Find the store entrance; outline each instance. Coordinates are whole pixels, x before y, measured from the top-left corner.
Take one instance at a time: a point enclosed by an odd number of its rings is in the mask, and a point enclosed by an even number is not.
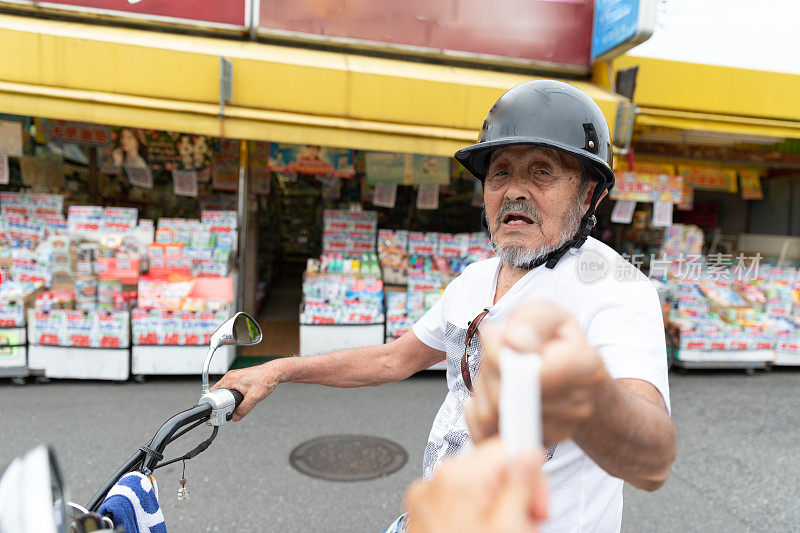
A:
[[[271,177],[272,194],[260,200],[259,207],[258,241],[259,245],[258,256],[259,270],[257,286],[258,305],[257,314],[266,342],[242,350],[242,356],[261,357],[275,357],[299,354],[299,311],[302,299],[302,281],[307,259],[320,256],[321,222],[323,203],[321,183],[315,176],[301,174],[287,175],[273,173]]]
[[[285,263],[276,277],[273,284],[267,292],[259,313],[258,320],[264,336],[269,342],[250,347],[242,350],[242,355],[269,356],[281,356],[297,354],[299,350],[299,310],[302,299],[302,277],[304,266],[297,263]]]

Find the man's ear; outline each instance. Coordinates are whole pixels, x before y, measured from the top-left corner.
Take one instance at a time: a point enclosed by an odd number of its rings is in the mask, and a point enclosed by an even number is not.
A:
[[[599,198],[595,207],[599,206],[601,202],[608,194],[608,189],[605,189]],[[591,200],[591,199],[592,198],[588,199]]]
[[[587,207],[590,205],[595,188],[597,185],[596,183],[594,187],[589,187],[587,191],[584,199],[584,203]],[[608,189],[605,189],[602,193],[597,202],[596,206],[600,204],[604,197],[605,198],[608,193]]]

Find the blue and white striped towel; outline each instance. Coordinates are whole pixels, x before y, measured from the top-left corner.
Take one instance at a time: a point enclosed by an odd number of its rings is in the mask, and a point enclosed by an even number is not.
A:
[[[99,514],[110,517],[115,526],[124,525],[126,533],[167,533],[164,518],[158,502],[158,490],[155,479],[138,472],[133,472],[125,475],[112,487],[103,502],[99,510]]]

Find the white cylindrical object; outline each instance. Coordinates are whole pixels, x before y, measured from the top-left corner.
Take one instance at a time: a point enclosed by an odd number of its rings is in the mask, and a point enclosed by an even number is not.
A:
[[[499,358],[501,380],[499,410],[499,432],[510,458],[524,450],[542,446],[541,389],[540,377],[541,359],[539,355],[534,353],[521,353],[505,346],[501,352]]]

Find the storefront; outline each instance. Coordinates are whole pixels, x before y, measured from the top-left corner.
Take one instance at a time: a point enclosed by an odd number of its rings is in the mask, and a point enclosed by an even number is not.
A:
[[[792,96],[800,89],[800,76],[626,56],[613,61],[613,71],[630,77],[636,67],[634,101],[637,107],[630,149],[616,160],[617,187],[599,214],[600,236],[653,277],[665,281],[664,292],[670,292],[671,310],[667,314],[679,365],[685,366],[762,368],[767,364],[800,364],[796,329],[799,245],[794,184],[800,172],[798,141],[800,137],[800,109]],[[606,73],[597,71],[596,79],[600,84]]]
[[[309,258],[317,258],[333,240],[326,233],[325,209],[374,211],[373,243],[367,253],[377,253],[377,228],[411,232],[405,258],[425,271],[442,262],[430,245],[451,242],[448,260],[484,245],[456,235],[480,231],[473,179],[460,174],[449,156],[472,141],[487,109],[504,90],[533,77],[478,68],[396,58],[262,43],[9,15],[0,15],[0,43],[19,52],[7,57],[0,85],[0,109],[23,146],[8,157],[9,183],[3,190],[62,194],[59,224],[69,226],[70,206],[136,208],[136,216],[126,222],[135,228],[152,221],[154,246],[140,251],[150,268],[187,268],[194,277],[201,258],[166,256],[174,243],[192,251],[192,238],[214,224],[202,218],[209,212],[236,212],[234,227],[225,213],[224,231],[237,237],[225,266],[207,267],[236,281],[229,304],[266,316],[265,333],[276,353],[296,352],[301,279]],[[595,99],[612,126],[622,97],[587,82],[572,81]],[[556,73],[588,74],[588,33],[583,53],[548,64]],[[148,314],[141,319],[156,321],[158,345],[177,340],[164,332],[181,324],[165,324]],[[153,337],[152,332],[133,326],[131,345]],[[315,159],[326,160],[333,168],[308,166]],[[211,259],[201,259],[212,262],[224,255],[211,246]],[[77,215],[101,217],[100,212],[75,210]],[[418,288],[439,290],[428,280]],[[586,28],[586,14],[582,10],[577,20]],[[527,59],[515,67],[532,68]]]

